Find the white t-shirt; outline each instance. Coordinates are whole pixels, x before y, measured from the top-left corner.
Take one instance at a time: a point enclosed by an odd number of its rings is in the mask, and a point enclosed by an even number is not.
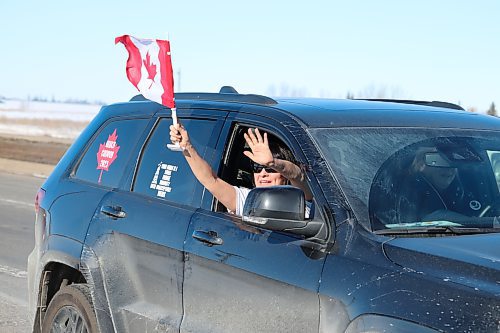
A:
[[[238,216],[242,216],[242,214],[245,202],[249,192],[252,190],[250,189],[241,187],[233,186],[236,192],[236,207],[235,212],[228,211]],[[310,208],[307,204],[306,207],[305,214],[305,218],[309,218],[310,212]]]
[[[236,208],[234,214],[238,216],[242,216],[243,209],[245,201],[250,191],[250,189],[241,187],[233,186],[236,192]]]

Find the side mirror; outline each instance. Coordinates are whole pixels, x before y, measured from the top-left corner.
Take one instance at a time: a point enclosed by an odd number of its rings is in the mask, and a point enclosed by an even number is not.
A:
[[[255,188],[249,192],[244,205],[242,218],[245,223],[251,225],[274,231],[283,231],[301,235],[307,237],[311,237],[317,234],[321,228],[321,224],[313,223],[305,219],[305,213],[306,205],[303,191],[295,187],[289,186],[272,186]]]

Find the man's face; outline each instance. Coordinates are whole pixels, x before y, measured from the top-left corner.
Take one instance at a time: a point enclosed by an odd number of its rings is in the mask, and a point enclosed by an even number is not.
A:
[[[276,172],[267,172],[266,169],[263,169],[259,172],[254,172],[254,180],[256,187],[262,187],[278,185],[284,185],[286,181],[285,179],[280,173]]]
[[[453,181],[455,177],[457,172],[457,168],[439,167],[434,167],[428,166],[424,169],[424,173],[427,179],[438,189],[443,190],[447,188]]]

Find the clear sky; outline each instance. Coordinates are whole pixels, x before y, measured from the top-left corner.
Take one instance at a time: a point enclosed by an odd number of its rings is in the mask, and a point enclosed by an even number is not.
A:
[[[0,35],[2,43],[0,55],[0,95],[13,98],[40,97],[50,98],[99,100],[109,103],[127,100],[137,93],[125,76],[126,51],[122,44],[114,45],[114,37],[126,34],[141,38],[170,38],[176,91],[217,91],[223,85],[232,85],[241,93],[343,98],[350,92],[356,97],[406,98],[455,102],[467,108],[474,107],[483,113],[493,101],[500,109],[500,0],[398,0],[246,1],[146,1],[96,1],[51,1],[20,0],[0,2]]]

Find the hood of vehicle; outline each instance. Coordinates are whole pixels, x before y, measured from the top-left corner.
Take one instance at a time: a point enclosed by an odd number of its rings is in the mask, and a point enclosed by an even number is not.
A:
[[[500,233],[488,234],[419,238],[396,238],[385,243],[384,249],[389,259],[395,263],[418,273],[429,275],[447,282],[456,283],[479,290],[491,293],[496,297],[500,297]]]

